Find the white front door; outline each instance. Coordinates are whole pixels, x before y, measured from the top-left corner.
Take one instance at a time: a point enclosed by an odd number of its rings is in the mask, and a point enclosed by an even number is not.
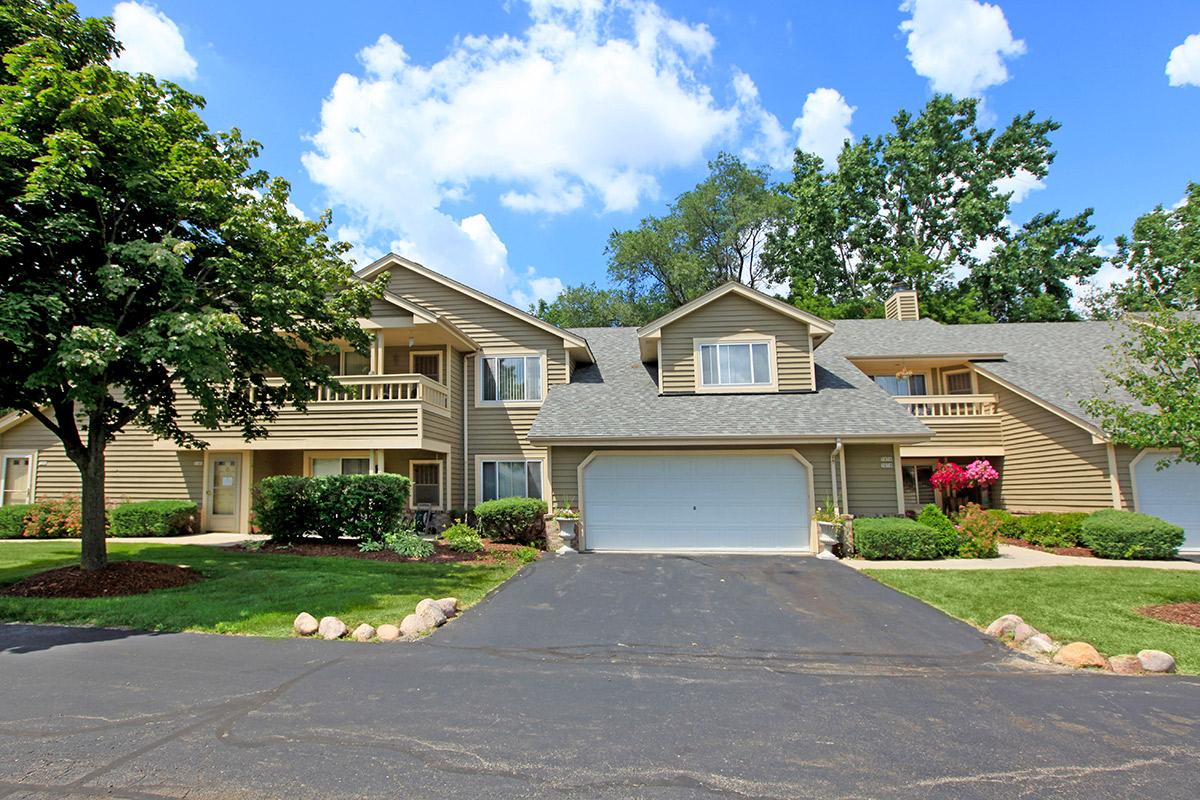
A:
[[[585,547],[592,550],[810,551],[811,547],[810,476],[807,466],[789,453],[727,454],[597,455],[583,469],[583,522]]]
[[[2,496],[0,496],[0,505],[6,505],[23,504],[31,502],[32,474],[32,456],[28,454],[4,455],[3,462],[0,466],[0,483],[2,483]]]
[[[210,453],[208,460],[208,483],[206,517],[206,527],[208,531],[221,532],[240,532],[242,494],[241,490],[242,455],[235,453]]]
[[[1184,551],[1200,552],[1200,465],[1186,462],[1174,464],[1162,470],[1157,469],[1158,462],[1165,454],[1153,452],[1144,452],[1133,466],[1137,490],[1137,511],[1158,517],[1183,528],[1185,533]]]

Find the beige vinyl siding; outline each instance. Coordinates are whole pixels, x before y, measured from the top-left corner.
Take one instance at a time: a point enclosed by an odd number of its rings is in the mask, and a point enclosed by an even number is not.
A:
[[[522,352],[546,352],[545,373],[549,386],[568,382],[568,358],[562,338],[461,292],[401,267],[391,270],[388,288],[393,293],[441,315],[477,342],[485,353]],[[517,455],[546,459],[548,450],[530,445],[527,434],[541,406],[514,407],[494,406],[476,407],[477,356],[467,359],[468,369],[467,397],[468,413],[468,463],[454,468],[466,468],[469,496],[466,503],[473,506],[476,501],[474,462],[476,455]],[[457,424],[462,427],[458,415],[462,399],[454,400]]]
[[[589,454],[615,450],[626,451],[637,449],[626,447],[556,446],[551,448],[551,475],[554,505],[560,507],[569,504],[578,509],[580,500],[578,477],[578,468]],[[812,465],[812,476],[815,502],[819,505],[832,493],[830,473],[830,460],[833,444],[806,444],[793,447],[782,446],[759,448],[752,448],[751,442],[739,446],[717,447],[693,446],[646,448],[650,450],[666,449],[683,454],[696,451],[719,451],[723,450],[744,451],[751,449],[764,452],[795,450]],[[893,478],[893,510],[895,506],[894,482]],[[720,487],[714,487],[714,491],[720,491]]]
[[[1141,451],[1130,447],[1119,445],[1115,448],[1118,472],[1121,507],[1130,510],[1134,509],[1134,498],[1131,463]]]
[[[450,394],[451,428],[447,440],[452,446],[448,474],[450,503],[452,508],[463,509],[468,505],[464,495],[464,476],[473,470],[466,469],[463,447],[463,419],[464,393],[463,368],[467,360],[463,353],[451,349],[447,363]]]
[[[1106,445],[1093,443],[1089,432],[1029,400],[980,375],[981,392],[997,394],[1000,412],[1002,437],[1005,454],[1002,479],[999,490],[1000,502],[1007,509],[1020,512],[1059,511],[1087,511],[1112,506],[1112,496]]]
[[[1002,418],[997,415],[992,417],[954,418],[942,418],[930,416],[922,417],[921,421],[934,431],[935,435],[931,441],[908,446],[911,451],[921,450],[936,455],[941,447],[986,447],[993,450],[1003,447]]]
[[[368,401],[310,404],[306,413],[285,409],[275,421],[268,424],[270,436],[247,444],[239,431],[230,429],[218,431],[207,430],[191,422],[190,418],[199,403],[181,392],[177,402],[182,427],[210,444],[210,449],[274,449],[287,448],[316,440],[326,441],[331,448],[351,442],[356,446],[370,447],[369,441],[374,437],[415,437],[419,435],[418,417],[421,411],[416,404],[401,406]]]
[[[154,437],[141,429],[131,429],[118,435],[106,450],[106,495],[109,502],[136,501],[155,499],[189,499],[198,503],[202,500],[203,468],[204,455],[198,451],[178,451],[152,447]],[[0,450],[36,452],[35,493],[37,497],[57,497],[66,494],[78,494],[81,490],[77,468],[66,455],[57,438],[36,420],[30,419],[0,435]]]
[[[740,334],[762,334],[775,339],[776,364],[771,365],[780,391],[810,391],[814,389],[809,326],[736,294],[727,294],[665,326],[661,332],[661,351],[662,393],[694,392],[697,384],[694,340],[716,338]]]
[[[882,516],[898,514],[895,465],[892,460],[894,452],[891,444],[875,445],[845,445],[845,453],[848,512],[857,516]],[[826,498],[818,493],[817,498],[819,504],[823,504]],[[881,465],[884,458],[889,459],[886,468]]]

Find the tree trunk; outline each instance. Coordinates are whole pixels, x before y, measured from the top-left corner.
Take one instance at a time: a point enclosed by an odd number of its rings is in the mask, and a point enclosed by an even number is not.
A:
[[[105,443],[103,420],[91,419],[89,425],[86,457],[77,463],[81,477],[82,498],[81,565],[85,571],[94,571],[102,569],[107,565],[105,500]]]

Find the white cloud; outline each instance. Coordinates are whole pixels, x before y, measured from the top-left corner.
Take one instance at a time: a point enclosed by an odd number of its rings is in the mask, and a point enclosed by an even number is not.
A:
[[[1096,255],[1105,259],[1097,273],[1087,280],[1071,279],[1067,281],[1072,291],[1071,307],[1081,313],[1087,310],[1087,300],[1094,296],[1100,296],[1117,284],[1126,282],[1131,276],[1130,270],[1115,266],[1110,259],[1117,253],[1115,243],[1101,243],[1094,251]]]
[[[461,36],[443,59],[427,65],[414,63],[401,44],[385,34],[359,54],[364,73],[340,75],[322,106],[321,125],[302,161],[312,179],[324,187],[357,238],[362,253],[393,237],[404,242],[409,256],[503,297],[521,280],[525,297],[534,296],[527,279],[509,271],[505,246],[483,214],[455,220],[442,206],[451,202],[466,203],[485,188],[497,190],[497,200],[513,211],[547,214],[569,213],[593,201],[606,211],[630,211],[644,199],[657,197],[661,171],[702,163],[715,147],[735,142],[748,123],[740,106],[722,107],[702,78],[716,43],[706,26],[669,17],[659,6],[645,0],[529,0],[530,26],[518,36]]]
[[[911,13],[911,17],[900,24],[901,31],[906,32],[909,59],[918,74],[929,79],[932,90],[961,97],[980,96],[987,88],[1004,83],[1009,77],[1005,59],[1021,55],[1026,49],[1023,41],[1013,37],[1003,12],[999,6],[972,0],[903,0],[900,11]]]
[[[1171,86],[1182,86],[1187,85],[1200,86],[1200,34],[1192,34],[1172,50],[1165,70]]]
[[[1011,177],[1001,178],[992,185],[998,193],[1012,193],[1011,204],[1021,203],[1030,193],[1046,188],[1043,180],[1024,168],[1019,168]]]
[[[826,167],[834,167],[844,142],[852,137],[849,126],[856,107],[850,106],[840,92],[831,88],[818,88],[807,96],[800,117],[794,121],[793,128],[799,132],[797,146],[804,151],[814,153],[824,160]]]
[[[134,73],[145,72],[165,80],[196,79],[198,62],[187,50],[184,39],[176,23],[153,5],[130,1],[118,3],[113,10],[115,33],[123,48],[119,56],[110,62],[114,68]]]
[[[538,276],[535,269],[531,267],[526,270],[526,281],[529,287],[529,292],[519,289],[512,291],[513,302],[520,308],[526,310],[531,307],[536,307],[539,300],[544,300],[548,303],[557,298],[566,287],[559,277],[544,277]]]

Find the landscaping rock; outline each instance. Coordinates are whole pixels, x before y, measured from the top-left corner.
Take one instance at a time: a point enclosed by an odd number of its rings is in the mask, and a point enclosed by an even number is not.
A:
[[[429,617],[416,614],[410,614],[403,619],[399,627],[399,630],[402,636],[406,638],[419,636],[433,630],[436,626]]]
[[[1062,647],[1055,655],[1053,659],[1056,663],[1076,668],[1098,668],[1103,669],[1107,667],[1108,663],[1091,644],[1084,642],[1073,642]]]
[[[447,621],[447,617],[436,601],[430,598],[426,598],[417,604],[415,614],[429,621],[432,627],[438,627],[442,625]]]
[[[1017,626],[1025,623],[1018,615],[1009,614],[1001,617],[995,620],[986,628],[985,633],[990,636],[998,638],[1006,634],[1011,634]]]
[[[438,606],[447,618],[452,618],[457,614],[458,608],[458,602],[457,598],[447,597],[435,601]]]
[[[376,631],[377,638],[382,641],[394,641],[400,638],[401,634],[400,630],[397,626],[389,624],[379,625]]]
[[[1174,673],[1176,668],[1175,659],[1171,655],[1163,651],[1155,650],[1142,650],[1137,654],[1137,658],[1144,670],[1151,673]]]
[[[362,642],[366,642],[373,638],[376,634],[376,629],[369,624],[363,623],[355,628],[351,635],[357,641]]]
[[[345,623],[336,617],[330,616],[322,618],[318,625],[318,633],[323,639],[330,640],[334,640],[346,635],[348,629]]]
[[[306,612],[301,612],[295,619],[293,623],[293,629],[298,635],[305,636],[310,636],[317,632],[319,625],[317,619]]]
[[[1013,642],[1022,643],[1036,635],[1039,632],[1029,624],[1022,622],[1015,626],[1012,631]]]
[[[1111,658],[1109,663],[1113,671],[1118,674],[1128,675],[1143,674],[1144,670],[1137,656],[1131,655],[1119,655]]]
[[[1053,640],[1047,635],[1043,633],[1036,633],[1028,638],[1022,643],[1025,648],[1036,654],[1048,654],[1054,651],[1055,647]]]

